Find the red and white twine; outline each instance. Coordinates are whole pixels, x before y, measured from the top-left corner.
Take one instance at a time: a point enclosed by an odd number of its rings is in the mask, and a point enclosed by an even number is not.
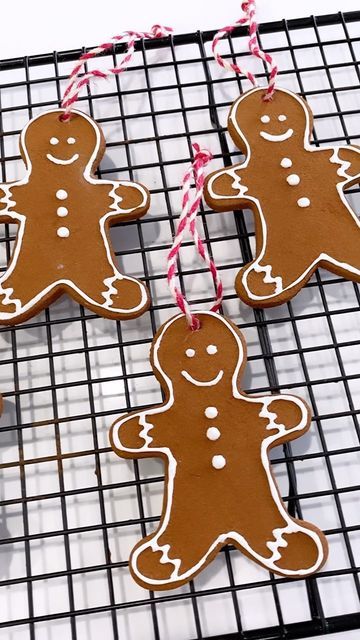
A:
[[[255,86],[257,86],[256,80],[253,74],[245,68],[241,68],[238,64],[224,60],[218,51],[218,46],[221,39],[232,32],[237,26],[249,24],[249,38],[248,47],[252,55],[262,60],[268,64],[270,69],[269,76],[268,86],[263,99],[266,100],[271,100],[275,91],[275,84],[278,72],[278,68],[272,56],[268,53],[263,51],[260,47],[257,35],[258,29],[258,25],[255,17],[256,13],[255,0],[249,0],[242,3],[241,8],[245,15],[234,23],[219,30],[213,38],[212,47],[213,54],[216,60],[221,67],[234,71],[236,74],[243,75]]]
[[[197,227],[197,215],[202,198],[205,180],[204,169],[212,158],[211,152],[205,149],[201,149],[196,142],[193,146],[195,152],[194,159],[184,175],[182,183],[182,209],[173,243],[168,256],[167,278],[170,291],[177,305],[185,315],[192,331],[200,328],[200,323],[197,317],[191,311],[188,301],[177,285],[177,260],[186,230],[190,232],[198,253],[211,272],[214,284],[216,295],[215,301],[210,311],[218,311],[223,300],[223,286],[215,264],[211,258],[205,245],[199,235]],[[193,178],[195,185],[195,193],[191,201],[191,182]]]
[[[148,32],[126,31],[119,35],[114,36],[110,41],[102,44],[83,54],[79,59],[69,77],[69,81],[64,93],[61,106],[64,110],[61,120],[65,121],[71,118],[71,111],[78,98],[80,92],[83,87],[88,85],[93,78],[106,78],[114,74],[119,74],[125,71],[134,54],[136,41],[142,39],[154,39],[168,36],[174,30],[170,27],[166,27],[156,24]],[[95,69],[84,73],[85,62],[108,50],[113,48],[114,44],[121,42],[127,42],[126,50],[117,66],[106,70]]]

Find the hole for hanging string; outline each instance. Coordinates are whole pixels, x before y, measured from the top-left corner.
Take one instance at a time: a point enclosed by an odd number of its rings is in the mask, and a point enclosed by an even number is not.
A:
[[[72,119],[72,115],[70,111],[70,113],[68,113],[64,112],[66,113],[61,113],[58,118],[60,122],[67,123]]]

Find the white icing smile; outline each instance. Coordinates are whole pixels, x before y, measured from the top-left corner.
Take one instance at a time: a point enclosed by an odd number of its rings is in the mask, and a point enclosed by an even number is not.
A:
[[[75,162],[79,158],[79,154],[75,153],[70,159],[66,160],[60,159],[55,157],[51,154],[47,154],[46,156],[48,160],[55,164],[60,165],[69,165]]]
[[[215,386],[222,379],[223,375],[223,370],[220,370],[216,377],[208,381],[203,382],[196,379],[191,376],[186,370],[182,370],[181,373],[184,378],[192,384],[202,387],[211,386]]]
[[[293,129],[289,128],[285,133],[277,135],[270,134],[266,132],[262,131],[260,131],[260,136],[264,138],[265,140],[273,142],[279,142],[284,141],[288,139],[292,136],[294,132]]]

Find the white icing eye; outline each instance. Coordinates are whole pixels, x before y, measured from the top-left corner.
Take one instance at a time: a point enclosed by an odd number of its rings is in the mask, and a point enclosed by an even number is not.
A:
[[[190,348],[185,351],[186,356],[190,358],[194,357],[196,352],[195,351],[195,350]]]
[[[278,118],[279,121],[282,122],[286,121],[287,119],[286,115],[279,115]]]
[[[262,123],[266,123],[265,124],[270,122],[270,117],[267,115],[265,115],[260,118],[260,119]]]
[[[50,144],[52,145],[56,145],[60,142],[59,141],[56,137],[52,137],[50,140]]]
[[[70,136],[67,140],[67,143],[73,145],[71,144],[75,144],[76,140],[75,138],[71,137]]]
[[[206,348],[206,350],[209,355],[213,355],[217,353],[218,350],[217,349],[216,345],[208,345]]]

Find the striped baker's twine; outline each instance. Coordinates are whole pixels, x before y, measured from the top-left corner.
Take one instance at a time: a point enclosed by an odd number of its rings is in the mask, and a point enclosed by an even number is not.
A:
[[[274,61],[273,57],[268,53],[263,51],[260,47],[257,36],[258,26],[256,19],[256,11],[255,0],[249,0],[241,5],[244,16],[231,25],[229,25],[219,30],[213,38],[212,49],[215,59],[221,67],[234,71],[236,74],[243,75],[255,86],[258,86],[254,76],[250,71],[241,68],[236,64],[223,59],[218,50],[218,46],[221,39],[226,35],[231,33],[237,26],[249,24],[249,39],[248,46],[252,55],[266,62],[269,66],[270,71],[269,76],[268,86],[263,98],[266,101],[271,100],[275,91],[275,84],[278,72],[278,68]]]
[[[212,158],[211,152],[205,149],[200,149],[199,144],[192,144],[195,152],[193,161],[185,173],[182,182],[182,209],[173,243],[167,258],[167,278],[170,291],[177,305],[185,315],[191,330],[196,330],[200,328],[200,323],[197,317],[192,313],[186,298],[176,284],[177,260],[186,230],[189,230],[198,253],[209,269],[213,279],[216,295],[211,311],[217,311],[220,307],[223,297],[223,286],[214,261],[210,257],[208,251],[200,237],[197,228],[196,219],[202,198],[205,180],[204,169]],[[191,199],[191,182],[193,178],[195,185],[195,191],[193,199]]]
[[[64,92],[61,106],[65,110],[60,119],[64,121],[70,120],[71,115],[71,111],[77,100],[82,87],[88,85],[93,78],[106,78],[111,75],[115,74],[119,74],[125,71],[134,54],[136,41],[140,39],[154,39],[168,36],[174,30],[170,27],[166,27],[156,24],[148,32],[126,31],[119,35],[114,36],[110,41],[102,44],[83,54],[79,59],[69,77],[68,84]],[[113,48],[114,44],[126,41],[127,44],[126,49],[117,67],[111,68],[105,71],[96,69],[83,73],[85,64],[89,60],[106,51]]]

